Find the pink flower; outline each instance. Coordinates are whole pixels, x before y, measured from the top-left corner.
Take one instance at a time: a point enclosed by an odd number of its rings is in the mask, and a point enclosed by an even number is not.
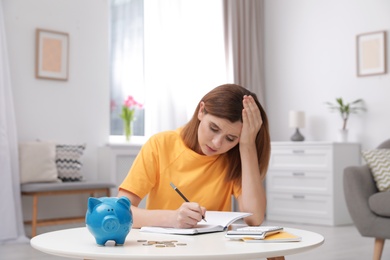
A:
[[[111,100],[110,103],[110,110],[111,112],[114,111],[114,110],[116,106],[116,104],[114,100]]]
[[[134,96],[128,96],[128,97],[124,102],[124,106],[128,107],[129,109],[136,108],[142,108],[143,106],[142,104],[136,101],[133,97]]]

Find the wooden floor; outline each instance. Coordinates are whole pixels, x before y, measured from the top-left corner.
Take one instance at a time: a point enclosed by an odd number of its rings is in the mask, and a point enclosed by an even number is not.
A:
[[[266,222],[265,225],[280,225],[286,227],[303,229],[315,232],[325,236],[325,243],[319,247],[307,252],[295,255],[286,256],[286,260],[350,260],[355,259],[359,260],[372,259],[372,255],[374,243],[374,239],[361,237],[357,230],[353,225],[334,227],[307,225],[300,225],[288,223],[274,222]],[[63,260],[68,258],[58,257],[42,253],[34,249],[27,243],[23,244],[13,244],[0,246],[0,260]],[[85,226],[81,224],[79,225],[66,225],[54,228],[52,227],[40,227],[37,234],[51,231],[59,228],[60,229]],[[390,243],[388,240],[382,256],[382,260],[390,259]],[[30,230],[26,226],[26,233],[29,234]]]

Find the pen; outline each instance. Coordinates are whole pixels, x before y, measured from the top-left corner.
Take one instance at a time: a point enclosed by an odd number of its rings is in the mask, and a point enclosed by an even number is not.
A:
[[[175,191],[182,197],[184,201],[189,202],[191,202],[183,195],[185,194],[182,194],[180,190],[171,182],[170,183],[170,184]],[[202,219],[206,222],[207,222],[204,216],[202,214]]]

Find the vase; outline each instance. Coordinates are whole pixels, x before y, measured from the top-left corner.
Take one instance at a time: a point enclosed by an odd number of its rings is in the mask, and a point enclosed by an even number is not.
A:
[[[348,142],[348,130],[346,129],[340,129],[339,132],[339,141],[342,142]]]
[[[128,121],[130,122],[124,122],[124,132],[126,140],[126,141],[130,141],[130,140],[132,133],[132,121]]]

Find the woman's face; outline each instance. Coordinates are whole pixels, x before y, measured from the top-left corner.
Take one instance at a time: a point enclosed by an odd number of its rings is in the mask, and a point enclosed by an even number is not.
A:
[[[205,103],[201,102],[199,111],[198,116],[200,123],[198,130],[198,142],[200,150],[199,153],[209,156],[222,154],[225,153],[238,144],[241,131],[242,127],[242,122],[238,121],[233,123],[226,119],[224,119],[208,114],[204,114],[204,104]]]

